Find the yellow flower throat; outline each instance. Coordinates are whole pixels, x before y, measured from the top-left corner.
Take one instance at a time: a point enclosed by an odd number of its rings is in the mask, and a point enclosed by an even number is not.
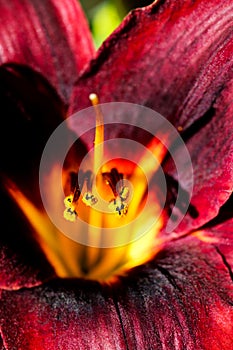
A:
[[[80,172],[76,174],[74,172],[70,174],[71,193],[64,200],[65,207],[64,214],[64,218],[72,222],[75,222],[78,215],[78,206],[82,189],[86,186],[86,191],[82,196],[82,201],[86,206],[94,208],[98,201],[98,195],[93,194],[93,179],[96,174],[98,178],[96,183],[100,184],[101,180],[105,183],[106,187],[111,187],[113,198],[109,201],[108,208],[119,217],[126,215],[128,210],[128,202],[130,189],[124,184],[123,174],[118,172],[117,168],[113,168],[108,172],[103,172],[103,166],[101,167],[99,163],[103,158],[104,130],[104,119],[99,104],[98,98],[96,94],[91,94],[90,99],[96,111],[96,125],[94,146],[95,144],[94,153],[94,165],[93,174],[90,170],[80,174]],[[109,188],[103,188],[104,194],[108,198]],[[93,223],[95,225],[95,217]],[[102,182],[102,188],[104,185]]]
[[[12,182],[7,186],[10,194],[17,203],[34,229],[37,239],[59,277],[77,277],[97,280],[103,282],[112,282],[120,275],[126,274],[128,270],[149,260],[161,249],[163,241],[158,236],[163,223],[162,218],[159,214],[160,210],[155,193],[148,197],[148,184],[156,170],[149,160],[147,152],[140,158],[138,164],[124,159],[114,159],[104,162],[104,120],[98,98],[95,94],[90,94],[90,100],[95,110],[96,120],[92,169],[84,170],[64,170],[63,186],[64,190],[63,204],[63,220],[76,224],[80,220],[88,224],[86,244],[82,244],[67,237],[52,223],[46,212],[39,210]],[[160,164],[168,150],[154,137],[147,146],[147,150],[155,156]],[[109,230],[107,238],[109,245],[101,244],[104,230]],[[48,183],[52,184],[53,178],[56,174],[56,165],[54,165],[53,170],[49,176],[51,179]],[[50,195],[55,197],[55,189]]]

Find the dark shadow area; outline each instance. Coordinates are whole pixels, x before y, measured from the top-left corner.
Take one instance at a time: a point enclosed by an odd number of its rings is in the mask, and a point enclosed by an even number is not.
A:
[[[168,214],[171,218],[172,221],[176,221],[177,217],[173,214],[172,213],[175,204],[177,205],[176,206],[183,215],[187,212],[188,215],[194,219],[198,217],[199,214],[196,208],[190,203],[187,211],[187,203],[188,205],[190,199],[189,197],[189,193],[180,186],[180,189],[178,181],[168,174],[165,174],[165,176],[167,184],[167,195],[165,205],[166,209],[167,207]],[[177,201],[178,190],[180,191],[180,195]]]

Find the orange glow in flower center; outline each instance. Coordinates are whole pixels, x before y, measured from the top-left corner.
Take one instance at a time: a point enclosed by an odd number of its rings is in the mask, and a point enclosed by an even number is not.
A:
[[[138,164],[126,159],[112,159],[104,162],[103,158],[104,136],[104,119],[96,95],[91,93],[90,97],[96,113],[96,122],[93,157],[90,167],[86,170],[71,171],[66,174],[64,184],[64,211],[63,215],[65,220],[75,223],[80,219],[90,225],[87,234],[90,238],[90,246],[85,248],[85,261],[80,263],[86,266],[83,270],[87,271],[87,278],[102,279],[107,280],[118,273],[122,274],[128,269],[146,261],[159,251],[160,241],[156,238],[162,225],[162,219],[157,220],[155,224],[148,225],[149,228],[145,228],[145,223],[153,222],[154,218],[158,215],[160,209],[156,199],[156,195],[152,196],[153,200],[148,198],[148,183],[156,170],[148,160],[148,154],[142,157]],[[109,232],[112,248],[100,248],[91,246],[96,233],[92,228],[98,228],[100,234],[96,241],[98,246],[104,229],[118,229],[117,235],[125,238],[120,238]],[[160,162],[167,150],[154,138],[149,144],[147,148]],[[149,199],[149,204],[145,209],[145,204]],[[124,242],[123,246],[118,242]]]
[[[94,145],[94,158],[92,162],[92,166],[93,170],[81,171],[76,173],[72,172],[68,180],[70,185],[70,190],[64,200],[65,209],[64,212],[64,218],[69,221],[75,222],[78,216],[83,220],[92,225],[104,228],[109,228],[118,227],[126,224],[131,220],[133,220],[140,211],[144,197],[147,191],[147,180],[141,168],[129,160],[117,159],[113,159],[102,164],[104,141],[104,119],[99,104],[99,100],[96,94],[90,94],[90,99],[95,110],[96,117],[96,121]],[[133,194],[134,190],[137,191],[137,186],[141,186],[144,190],[143,196],[140,198]],[[128,209],[131,214],[128,219]],[[116,218],[121,219],[120,223]],[[132,175],[136,172],[136,176]]]
[[[78,239],[71,239],[69,235],[65,236],[51,221],[46,213],[39,210],[17,189],[9,189],[9,191],[28,219],[37,234],[37,238],[48,259],[54,267],[58,277],[79,277],[101,281],[110,282],[120,275],[124,275],[128,270],[149,260],[162,249],[163,241],[159,236],[163,222],[156,185],[150,191],[150,184],[167,151],[164,145],[155,137],[147,144],[145,153],[140,156],[137,163],[128,159],[115,158],[104,160],[104,122],[98,99],[95,94],[91,94],[90,99],[95,110],[96,120],[93,155],[86,168],[74,169],[74,166],[63,168],[62,182],[64,191],[64,197],[60,199],[54,179],[60,179],[60,173],[55,163],[45,182],[45,187],[49,192],[50,204],[54,213],[59,213],[59,219],[74,230]],[[151,162],[151,157],[157,158],[155,163]],[[84,236],[86,243],[79,239]]]
[[[90,224],[91,211],[93,216],[92,224],[98,226],[98,220],[95,221],[95,216],[102,215],[103,218],[99,224],[100,227],[118,227],[128,223],[128,211],[135,214],[130,216],[131,220],[138,215],[143,207],[143,203],[147,195],[146,189],[145,192],[139,203],[135,201],[134,193],[138,187],[142,186],[147,189],[147,181],[142,169],[137,169],[137,179],[134,179],[132,175],[137,167],[136,164],[128,160],[114,159],[104,164],[96,176],[90,171],[80,174],[72,172],[69,175],[68,183],[65,187],[68,194],[64,200],[65,209],[64,212],[64,218],[69,221],[75,222],[78,217]],[[125,174],[118,170],[119,169],[125,170]],[[117,167],[112,168],[113,164]],[[95,186],[92,185],[95,181]]]

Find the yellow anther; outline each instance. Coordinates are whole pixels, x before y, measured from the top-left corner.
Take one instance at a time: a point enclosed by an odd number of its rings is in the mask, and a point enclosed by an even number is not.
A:
[[[127,213],[128,209],[128,205],[122,201],[123,200],[119,197],[118,197],[114,199],[109,203],[109,208],[116,216],[121,217],[125,216]]]
[[[104,122],[103,117],[99,103],[99,97],[94,93],[89,94],[89,98],[95,110],[96,118],[95,138],[94,141],[94,155],[93,174],[97,174],[100,165],[103,158],[103,153],[104,131]],[[77,214],[76,210],[77,199],[74,203],[74,196],[75,195],[71,194],[65,198],[64,201],[65,206],[64,217],[66,219],[73,222],[76,220]],[[85,205],[90,207],[96,204],[98,200],[92,193],[88,191],[83,196],[82,201]],[[92,221],[91,217],[89,221]]]
[[[95,205],[98,201],[98,199],[90,192],[86,192],[83,197],[82,199],[83,203],[87,206],[91,206]]]
[[[72,194],[68,196],[64,199],[64,201],[65,207],[68,208],[72,208],[73,204],[72,205],[73,201],[73,195]]]
[[[129,191],[130,193],[128,186],[127,188],[126,186],[122,188],[119,194],[120,197],[122,201],[128,200],[127,199],[129,195]]]
[[[73,202],[73,195],[71,194],[64,199],[64,203],[66,208],[63,213],[64,218],[69,221],[74,222],[76,221],[77,213],[75,209],[75,204]]]
[[[65,208],[63,215],[65,219],[69,221],[74,222],[76,221],[77,215],[76,211],[71,209],[72,208],[67,208],[66,210]]]

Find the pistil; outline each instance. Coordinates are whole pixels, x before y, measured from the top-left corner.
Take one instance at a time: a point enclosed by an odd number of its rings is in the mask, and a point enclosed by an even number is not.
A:
[[[93,170],[94,174],[97,174],[103,158],[104,135],[104,120],[102,112],[99,104],[99,100],[97,95],[93,93],[89,95],[89,98],[95,110],[96,116],[95,141],[94,139],[94,168]]]

